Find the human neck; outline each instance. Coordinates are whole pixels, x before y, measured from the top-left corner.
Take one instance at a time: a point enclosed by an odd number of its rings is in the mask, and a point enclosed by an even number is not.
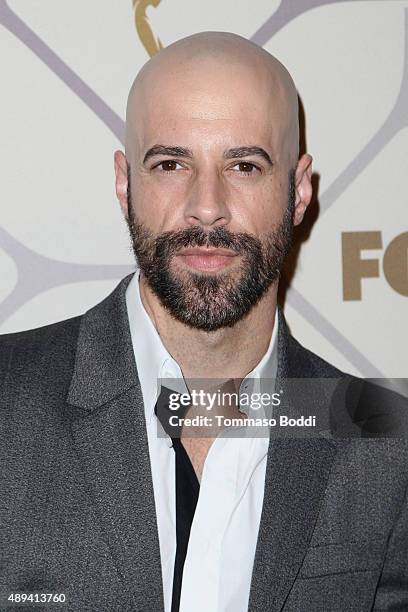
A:
[[[166,349],[179,365],[185,378],[231,378],[242,379],[259,363],[268,348],[275,320],[277,293],[277,283],[273,284],[266,293],[252,309],[247,316],[232,327],[225,327],[215,331],[209,332],[192,328],[177,320],[166,311],[148,286],[144,277],[140,274],[140,293],[142,302],[156,329]]]

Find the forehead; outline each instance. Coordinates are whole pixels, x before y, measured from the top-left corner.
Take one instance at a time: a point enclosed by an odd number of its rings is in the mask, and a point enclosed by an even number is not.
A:
[[[154,72],[142,84],[134,102],[135,108],[131,109],[132,123],[132,137],[142,148],[158,142],[177,142],[181,138],[184,145],[193,145],[204,140],[222,146],[233,146],[239,144],[250,144],[255,141],[277,148],[285,130],[286,116],[285,93],[278,79],[274,79],[263,67],[254,66],[250,68],[242,64],[224,65],[203,63],[192,67],[174,66],[166,71]]]

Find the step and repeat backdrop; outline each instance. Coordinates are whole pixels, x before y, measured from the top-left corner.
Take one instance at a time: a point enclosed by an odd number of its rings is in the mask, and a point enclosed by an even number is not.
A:
[[[206,0],[6,0],[0,0],[1,114],[0,321],[0,334],[32,328],[80,314],[104,298],[135,266],[127,232],[114,191],[113,152],[123,144],[126,97],[133,78],[145,61],[162,47],[195,32],[213,30],[231,31],[252,40],[278,57],[292,73],[301,98],[305,145],[314,158],[315,201],[298,240],[296,262],[291,261],[284,309],[292,331],[299,341],[342,369],[368,378],[407,377],[408,303],[408,0]]]

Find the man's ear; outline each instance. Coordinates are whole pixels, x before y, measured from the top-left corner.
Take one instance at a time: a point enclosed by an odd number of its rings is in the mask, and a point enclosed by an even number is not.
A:
[[[118,149],[114,154],[115,184],[116,194],[125,218],[128,218],[128,186],[127,165],[127,161],[125,156],[123,152]]]
[[[308,205],[309,205],[312,197],[312,185],[311,181],[312,171],[312,158],[309,154],[305,154],[299,159],[295,173],[295,208],[293,216],[293,222],[295,226],[301,223]]]

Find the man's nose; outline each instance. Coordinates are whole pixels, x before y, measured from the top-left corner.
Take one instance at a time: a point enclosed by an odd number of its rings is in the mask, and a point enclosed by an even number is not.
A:
[[[198,172],[190,189],[187,200],[184,212],[184,216],[186,223],[193,225],[212,226],[225,225],[229,223],[231,219],[231,215],[227,200],[227,190],[222,177],[216,169],[207,170]]]

